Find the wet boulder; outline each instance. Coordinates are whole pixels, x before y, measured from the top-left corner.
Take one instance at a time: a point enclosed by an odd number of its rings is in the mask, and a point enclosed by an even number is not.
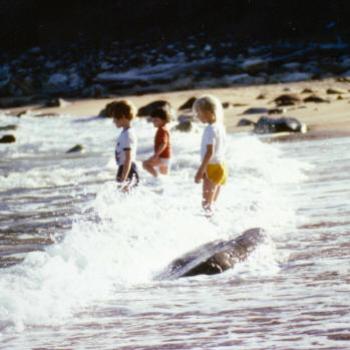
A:
[[[15,136],[10,134],[5,134],[7,135],[3,135],[0,139],[0,143],[14,143],[16,140]]]
[[[150,116],[154,110],[161,109],[166,111],[172,115],[173,115],[173,112],[171,104],[168,101],[164,100],[159,100],[152,102],[138,109],[137,115],[141,117],[146,116]]]
[[[244,232],[236,238],[224,241],[218,240],[204,244],[187,253],[170,263],[156,278],[161,280],[166,279],[174,280],[178,278],[195,276],[200,275],[209,275],[218,274],[235,267],[239,263],[246,260],[255,249],[266,240],[266,232],[261,228],[253,228]]]
[[[305,124],[301,123],[298,119],[290,117],[274,118],[270,118],[266,116],[263,116],[255,123],[253,131],[258,134],[264,134],[284,132],[305,132],[306,128]]]
[[[193,125],[191,120],[182,120],[184,121],[179,121],[179,123],[175,126],[175,130],[183,132],[190,132],[192,129]]]
[[[69,153],[83,153],[85,151],[84,146],[80,145],[82,144],[78,144],[66,151],[67,155]]]

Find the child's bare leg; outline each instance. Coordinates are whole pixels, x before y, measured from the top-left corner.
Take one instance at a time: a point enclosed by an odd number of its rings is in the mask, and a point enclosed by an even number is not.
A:
[[[205,176],[203,180],[203,186],[202,201],[202,205],[203,209],[210,211],[211,210],[211,206],[214,200],[215,193],[217,189],[218,186],[214,184]]]
[[[168,166],[163,164],[162,164],[160,165],[159,166],[159,172],[163,175],[168,175]]]
[[[155,177],[159,176],[158,175],[157,171],[155,170],[153,162],[151,162],[148,160],[147,160],[143,162],[143,168],[147,171],[152,175]]]
[[[220,192],[221,186],[217,186],[214,194],[213,202],[216,202]]]

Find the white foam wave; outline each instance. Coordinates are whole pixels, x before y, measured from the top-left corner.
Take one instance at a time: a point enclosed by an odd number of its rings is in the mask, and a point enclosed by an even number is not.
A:
[[[288,186],[295,186],[306,178],[303,172],[305,164],[286,156],[284,152],[275,145],[264,144],[253,136],[231,134],[228,138],[228,164],[231,176],[229,182],[222,191],[215,216],[210,221],[201,214],[200,205],[201,187],[194,184],[193,179],[199,156],[200,133],[194,132],[189,134],[173,133],[174,158],[171,176],[154,183],[144,172],[142,184],[129,197],[117,192],[113,182],[100,185],[96,198],[83,208],[85,214],[75,217],[72,229],[66,233],[64,241],[49,247],[43,252],[29,253],[22,264],[0,271],[1,277],[0,321],[13,324],[20,328],[28,324],[52,324],[65,320],[81,307],[95,300],[102,300],[113,295],[115,291],[141,283],[152,283],[153,276],[175,258],[203,243],[216,239],[230,238],[251,227],[263,226],[273,238],[283,234],[285,230],[295,225],[295,208],[292,200],[288,195]],[[80,130],[86,146],[100,152],[101,163],[95,165],[103,173],[110,172],[115,129],[110,128],[110,121],[95,121],[89,130]],[[23,124],[21,134],[31,133],[32,139],[26,138],[18,147],[20,152],[26,150],[26,142],[33,144],[41,142],[42,137],[50,135],[52,144],[65,139],[64,150],[71,142],[77,123],[56,133],[34,126],[28,121]],[[265,260],[264,273],[274,273],[278,267],[272,244],[267,249],[256,252],[252,259],[237,271],[242,274],[258,273],[261,262]],[[139,156],[146,157],[152,148],[154,129],[144,121],[138,121],[136,125],[140,145]],[[33,169],[28,180],[47,178],[49,185],[72,181],[64,169],[53,177],[47,170]],[[55,130],[69,121],[63,118],[40,121]],[[82,181],[83,167],[69,168],[78,181]],[[13,187],[24,185],[18,181],[19,174],[11,174],[9,180]],[[52,145],[41,146],[44,153],[50,151]]]

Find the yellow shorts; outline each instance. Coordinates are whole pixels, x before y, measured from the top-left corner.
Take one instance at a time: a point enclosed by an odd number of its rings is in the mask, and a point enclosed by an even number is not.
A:
[[[224,164],[208,164],[206,170],[206,174],[209,180],[211,180],[214,184],[219,185],[223,185],[226,183],[228,175],[228,171],[226,165]]]

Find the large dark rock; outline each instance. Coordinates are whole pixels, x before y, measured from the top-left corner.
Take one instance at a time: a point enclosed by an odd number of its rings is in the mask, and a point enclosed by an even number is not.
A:
[[[305,125],[301,123],[298,119],[290,117],[276,118],[271,118],[263,116],[255,123],[254,128],[254,132],[258,134],[278,133],[281,132],[305,132]]]
[[[80,153],[84,152],[84,146],[80,145],[82,144],[78,144],[76,145],[70,149],[65,152],[67,153]]]
[[[255,250],[258,245],[263,242],[266,236],[264,230],[260,228],[254,228],[246,231],[235,239],[224,241],[216,241],[205,244],[197,248],[172,262],[157,278],[160,279],[174,279],[199,275],[211,275],[221,273],[233,267],[238,263],[244,261]]]
[[[192,122],[189,120],[183,120],[185,121],[181,121],[175,126],[175,130],[183,132],[190,132],[192,129]]]
[[[0,143],[14,143],[16,140],[15,136],[14,136],[10,134],[5,134],[7,135],[3,135],[0,139]]]

